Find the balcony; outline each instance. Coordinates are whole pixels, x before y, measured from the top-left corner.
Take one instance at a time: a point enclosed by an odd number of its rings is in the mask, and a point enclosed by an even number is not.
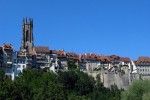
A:
[[[20,56],[26,56],[26,53],[24,52],[18,52],[17,55]]]
[[[38,56],[37,55],[36,59],[44,59],[42,60],[46,59],[46,57]]]
[[[7,53],[7,57],[12,57],[14,55],[11,53]]]
[[[6,60],[7,64],[12,64],[12,58],[11,60],[10,58]]]
[[[50,63],[48,61],[38,60],[40,61],[35,61],[38,63]]]
[[[8,61],[7,64],[11,64],[13,63]]]
[[[46,66],[41,66],[39,67],[43,69],[44,68],[48,68],[50,66],[46,65],[48,66],[44,65]]]
[[[12,67],[12,63],[10,62],[8,63],[3,66],[8,67],[10,67],[8,68]]]
[[[11,74],[13,73],[5,73],[5,75],[11,77]]]

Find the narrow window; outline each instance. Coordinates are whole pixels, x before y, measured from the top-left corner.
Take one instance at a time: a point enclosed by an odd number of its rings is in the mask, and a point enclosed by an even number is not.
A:
[[[26,34],[26,42],[29,41],[29,33],[27,29]]]

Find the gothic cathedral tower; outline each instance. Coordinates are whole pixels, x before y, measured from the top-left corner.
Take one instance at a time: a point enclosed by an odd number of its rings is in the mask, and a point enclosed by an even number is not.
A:
[[[21,50],[27,50],[25,51],[32,50],[33,50],[34,43],[33,42],[33,19],[29,18],[30,19],[24,18],[23,17],[22,30],[22,39],[21,46]]]

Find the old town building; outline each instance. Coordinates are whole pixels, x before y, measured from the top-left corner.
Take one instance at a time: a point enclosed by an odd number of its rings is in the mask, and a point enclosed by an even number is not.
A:
[[[59,66],[59,69],[63,69],[68,70],[67,59],[66,52],[63,50],[50,50],[51,58],[53,59],[53,63],[54,63],[54,61],[58,68]],[[57,58],[56,59],[56,57],[57,57]],[[57,61],[56,62],[56,60],[57,60]]]
[[[34,47],[36,54],[36,67],[39,68],[45,69],[49,69],[50,65],[50,52],[49,47],[41,46],[36,46]]]
[[[150,75],[150,57],[146,57],[142,56],[143,57],[139,57],[135,62],[135,64],[137,68],[137,72],[142,75]]]
[[[5,74],[11,78],[12,80],[23,72],[24,69],[29,68],[35,68],[46,69],[46,71],[53,70],[51,71],[55,72],[59,70],[69,70],[73,68],[74,69],[80,69],[80,71],[84,71],[88,72],[95,71],[116,72],[120,71],[126,73],[132,73],[132,71],[138,69],[138,73],[146,75],[150,75],[150,58],[148,57],[139,57],[137,61],[133,62],[134,61],[131,61],[129,57],[122,57],[114,55],[109,56],[94,54],[96,53],[92,53],[78,54],[74,52],[66,52],[63,50],[50,50],[48,46],[36,46],[34,45],[33,24],[33,19],[29,18],[30,19],[25,18],[23,19],[22,28],[22,33],[21,46],[19,51],[14,50],[12,45],[7,43],[8,44],[4,43],[1,47],[0,45],[0,67],[4,70]]]
[[[12,45],[10,44],[8,44],[4,43],[0,48],[0,59],[1,63],[0,61],[1,65],[0,63],[1,66],[0,66],[8,77],[13,80],[14,78],[15,69],[16,69],[13,65],[13,60],[15,56],[14,50]]]

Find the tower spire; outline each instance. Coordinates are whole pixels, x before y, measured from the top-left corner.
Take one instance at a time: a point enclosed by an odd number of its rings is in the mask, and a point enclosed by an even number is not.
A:
[[[28,18],[23,18],[22,27],[22,39],[21,46],[21,50],[25,50],[23,49],[28,50],[32,50],[34,45],[33,40],[33,19],[32,18],[26,19]]]

